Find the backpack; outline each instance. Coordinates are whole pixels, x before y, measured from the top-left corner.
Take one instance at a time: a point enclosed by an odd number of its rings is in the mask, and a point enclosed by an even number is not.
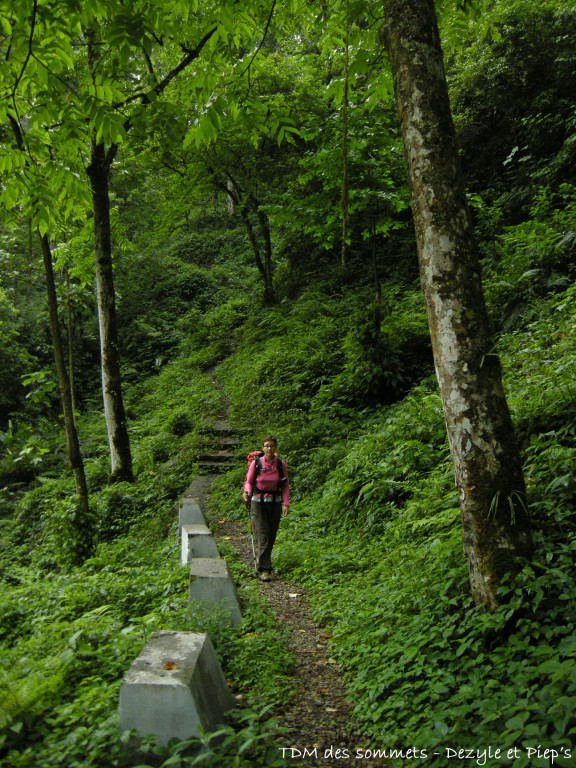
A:
[[[247,472],[253,462],[256,462],[253,484],[253,496],[255,492],[256,480],[262,467],[261,459],[264,455],[264,452],[260,450],[256,450],[250,452],[247,456]],[[283,467],[281,458],[275,453],[275,458],[276,460],[278,473],[280,478],[279,483],[278,492],[281,492],[282,484],[286,482],[287,478],[283,476]],[[250,499],[246,505],[250,506]]]

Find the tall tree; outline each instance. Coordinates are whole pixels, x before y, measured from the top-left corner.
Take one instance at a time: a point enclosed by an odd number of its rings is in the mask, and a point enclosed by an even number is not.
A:
[[[250,49],[259,31],[257,18],[265,9],[267,18],[271,8],[263,2],[231,3],[219,0],[201,6],[188,0],[174,0],[161,4],[139,0],[127,6],[114,0],[88,0],[80,5],[63,0],[55,0],[46,9],[40,0],[27,0],[17,6],[0,0],[0,20],[10,58],[16,62],[4,93],[6,108],[18,125],[29,120],[31,109],[45,145],[75,145],[78,155],[91,154],[87,169],[93,203],[97,286],[105,412],[111,455],[111,479],[132,479],[132,463],[121,389],[120,361],[116,325],[109,214],[110,210],[109,188],[111,167],[119,148],[134,125],[146,123],[146,115],[158,107],[161,95],[176,78],[186,73],[187,85],[197,104],[208,102],[220,79],[230,76],[230,65]],[[39,206],[40,230],[44,233],[51,228],[53,217],[49,206]],[[60,197],[62,179],[47,178],[48,191]],[[209,46],[209,54],[190,76],[187,69]],[[17,188],[9,190],[12,204],[17,204]],[[19,61],[14,54],[14,41],[18,41]],[[88,67],[80,52],[88,49]],[[0,90],[7,80],[0,75]]]
[[[46,277],[49,317],[50,327],[64,419],[65,430],[69,460],[74,477],[76,490],[82,515],[79,521],[79,528],[89,525],[90,512],[88,491],[83,462],[75,420],[71,386],[66,364],[66,359],[60,331],[56,290],[52,261],[52,254],[48,238],[45,233],[41,238],[42,254]]]
[[[95,276],[99,326],[102,386],[102,394],[109,446],[111,466],[110,481],[133,481],[132,456],[122,393],[122,383],[116,311],[116,299],[113,273],[109,186],[110,170],[119,145],[113,141],[108,148],[97,136],[97,132],[93,130],[90,142],[90,163],[86,169],[90,182],[93,206]],[[96,52],[96,43],[101,45],[101,41],[96,41],[94,27],[86,32],[88,57],[88,68],[96,90],[97,70],[100,57]]]
[[[383,0],[385,20],[380,32],[390,60],[394,82],[394,91],[408,169],[422,285],[461,508],[463,548],[467,559],[472,590],[476,602],[494,610],[498,604],[497,590],[506,574],[517,570],[517,556],[528,557],[532,547],[525,501],[525,486],[518,448],[503,389],[500,364],[494,346],[482,290],[480,266],[467,205],[448,96],[434,0]]]
[[[47,234],[39,232],[46,282],[49,324],[64,420],[64,429],[69,460],[74,479],[81,514],[77,520],[79,531],[84,528],[83,534],[88,538],[90,519],[89,497],[78,433],[75,421],[71,384],[66,365],[66,360],[58,315],[58,305],[51,247]],[[11,121],[16,145],[20,153],[25,154],[25,142],[19,124],[12,117]],[[33,185],[29,195],[34,200],[34,189]],[[30,204],[30,200],[20,200],[24,204]],[[34,178],[33,169],[30,178]]]
[[[11,175],[2,180],[2,203],[9,209],[17,208],[29,218],[31,230],[36,228],[40,236],[47,291],[49,323],[61,398],[68,455],[74,478],[81,513],[76,519],[80,534],[87,535],[90,523],[89,497],[74,415],[70,383],[58,317],[57,297],[50,244],[47,232],[55,218],[48,210],[55,205],[44,177],[43,166],[50,167],[54,175],[55,189],[59,189],[62,178],[62,164],[55,162],[50,149],[49,134],[39,125],[49,113],[49,107],[40,100],[29,100],[28,85],[35,72],[34,39],[38,9],[35,1],[28,14],[26,9],[18,8],[18,15],[2,24],[3,37],[2,42],[4,68],[0,80],[1,94],[0,125],[5,122],[9,130],[2,130],[3,148],[2,169]],[[58,69],[57,62],[62,51],[62,21],[51,15],[52,8],[44,17],[44,22],[54,21],[54,43],[44,62],[46,70]],[[40,76],[39,90],[44,85],[45,79]]]
[[[175,0],[165,4],[160,13],[157,6],[144,0],[142,4],[119,8],[112,1],[104,16],[96,7],[85,34],[88,44],[90,151],[90,163],[87,168],[93,199],[96,275],[101,346],[103,394],[112,465],[111,480],[132,480],[132,467],[129,438],[123,404],[112,263],[109,189],[111,169],[119,147],[136,124],[141,128],[152,105],[157,109],[159,100],[171,83],[181,76],[188,79],[188,86],[200,103],[210,99],[217,81],[231,61],[236,61],[242,39],[253,32],[252,8],[257,12],[260,4],[236,4],[233,14],[225,0],[217,0],[200,11],[192,4]],[[211,57],[201,65],[198,60],[210,44]],[[188,69],[193,62],[197,62],[197,70],[188,78]]]

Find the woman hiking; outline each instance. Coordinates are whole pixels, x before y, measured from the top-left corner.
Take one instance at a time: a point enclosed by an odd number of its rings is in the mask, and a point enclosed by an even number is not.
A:
[[[255,538],[255,567],[259,578],[263,581],[270,581],[272,569],[271,555],[281,517],[287,515],[289,510],[289,483],[286,462],[276,456],[277,439],[271,435],[263,439],[262,447],[263,453],[257,455],[249,466],[244,485],[243,496],[245,505],[251,502],[251,513],[252,527]]]

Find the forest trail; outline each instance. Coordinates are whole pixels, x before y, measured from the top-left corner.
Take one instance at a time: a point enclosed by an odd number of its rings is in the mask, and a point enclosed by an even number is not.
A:
[[[273,713],[285,733],[279,744],[290,765],[300,768],[361,766],[365,768],[385,768],[383,760],[363,757],[379,747],[368,742],[354,726],[351,714],[353,706],[346,698],[339,665],[330,657],[329,634],[315,623],[311,615],[306,595],[302,588],[286,582],[274,574],[270,582],[260,583],[260,595],[268,603],[276,618],[286,628],[288,653],[293,657],[292,674],[292,695],[283,707]],[[196,499],[209,523],[216,541],[227,540],[237,552],[241,561],[252,568],[253,558],[247,519],[243,523],[219,517],[209,506],[209,491],[216,474],[198,475],[183,496]],[[225,397],[223,394],[223,412],[212,429],[212,456],[205,456],[201,465],[214,472],[218,470],[217,464],[225,468],[234,437],[227,422]],[[241,488],[238,488],[238,503],[242,505]]]

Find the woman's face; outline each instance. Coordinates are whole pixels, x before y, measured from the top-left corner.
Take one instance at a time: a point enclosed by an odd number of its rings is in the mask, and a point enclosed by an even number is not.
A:
[[[267,440],[263,445],[263,450],[265,455],[265,459],[268,461],[273,457],[274,453],[276,447],[275,444]]]

